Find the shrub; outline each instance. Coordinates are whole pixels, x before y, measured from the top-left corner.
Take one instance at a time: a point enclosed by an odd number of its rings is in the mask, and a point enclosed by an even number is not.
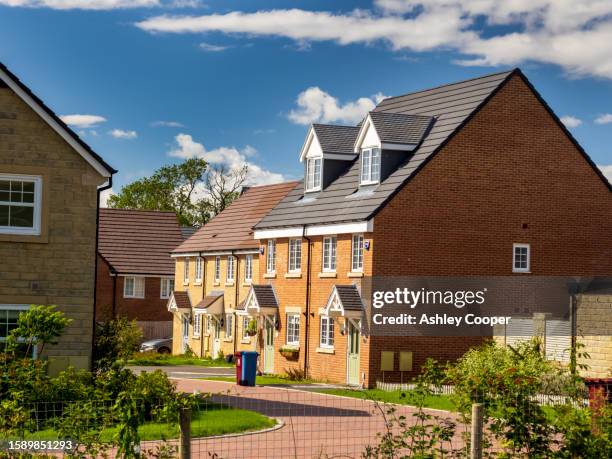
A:
[[[119,317],[102,324],[96,324],[94,348],[94,364],[96,369],[108,369],[116,360],[128,360],[138,350],[140,342],[142,339],[142,332],[135,321],[130,321],[125,317]]]

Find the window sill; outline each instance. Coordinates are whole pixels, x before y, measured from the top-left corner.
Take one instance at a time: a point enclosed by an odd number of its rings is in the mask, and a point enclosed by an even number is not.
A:
[[[195,335],[191,338],[195,340],[200,340],[200,336],[198,334],[197,336]]]
[[[531,274],[531,271],[527,271],[513,270],[512,273],[515,274]]]
[[[281,351],[284,349],[288,350],[292,350],[299,351],[300,349],[300,348],[299,344],[284,344],[280,350]]]
[[[250,344],[251,342],[250,338],[244,338],[240,341],[241,343],[242,344]]]
[[[182,286],[183,285],[184,286],[188,286],[189,284],[189,282],[183,282]]]
[[[318,275],[319,278],[335,278],[337,277],[337,273],[335,272],[320,272]]]
[[[364,277],[364,273],[363,272],[352,271],[348,273],[347,272],[347,277],[352,278],[359,278]]]
[[[127,299],[145,299],[145,297],[144,296],[140,297],[134,296],[125,296],[122,298]]]
[[[224,337],[223,342],[233,342],[233,338],[225,338]]]
[[[265,278],[271,279],[272,278],[277,278],[276,273],[266,273],[262,276]]]
[[[289,272],[284,275],[285,278],[300,278],[302,277],[301,272]]]
[[[220,282],[216,281],[213,283],[213,286],[217,287],[215,286],[220,286]]]
[[[335,354],[335,352],[334,348],[318,347],[317,346],[316,351],[317,353],[330,354]]]
[[[200,286],[202,285],[202,281],[197,281],[192,285],[196,286]]]
[[[234,286],[235,283],[233,282],[227,282],[226,281],[225,286]]]
[[[243,282],[242,285],[244,287],[250,287],[252,285],[252,281],[245,281],[247,282]]]

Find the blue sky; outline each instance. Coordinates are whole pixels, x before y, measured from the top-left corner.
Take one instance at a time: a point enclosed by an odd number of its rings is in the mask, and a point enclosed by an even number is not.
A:
[[[248,160],[254,184],[298,177],[302,170],[297,157],[310,121],[353,124],[382,96],[390,96],[520,66],[598,165],[612,178],[612,1],[584,0],[579,3],[547,0],[518,0],[511,5],[489,0],[382,0],[371,2],[331,2],[315,1],[233,2],[185,0],[0,0],[0,59],[59,114],[64,116],[92,147],[118,170],[113,189],[151,172],[162,165],[196,154],[228,167]]]

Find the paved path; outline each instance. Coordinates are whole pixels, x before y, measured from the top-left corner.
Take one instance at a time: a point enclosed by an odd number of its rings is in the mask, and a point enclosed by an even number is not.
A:
[[[195,439],[192,444],[192,458],[268,458],[272,459],[301,458],[325,458],[330,457],[359,458],[367,445],[376,444],[376,434],[385,429],[383,412],[376,404],[370,401],[275,387],[240,387],[233,384],[211,381],[179,380],[178,389],[188,392],[196,391],[214,393],[213,400],[232,406],[256,411],[283,421],[285,425],[280,429],[263,433],[221,438]],[[414,407],[398,407],[398,414],[405,415],[411,424]],[[449,413],[432,411],[433,414],[445,415]]]
[[[138,374],[143,371],[151,372],[157,370],[161,370],[168,374],[169,378],[182,379],[196,379],[213,376],[234,376],[236,371],[234,367],[209,367],[190,365],[186,365],[182,366],[128,366],[127,368]]]

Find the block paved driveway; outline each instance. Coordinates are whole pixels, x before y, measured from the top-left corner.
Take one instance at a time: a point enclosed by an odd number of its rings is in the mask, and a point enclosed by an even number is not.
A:
[[[192,458],[332,458],[360,458],[367,445],[376,444],[376,434],[385,430],[383,410],[372,401],[339,397],[307,391],[275,387],[242,387],[223,382],[180,379],[177,384],[180,391],[212,393],[214,401],[235,407],[256,411],[281,420],[284,424],[281,428],[261,433],[218,438],[192,440]],[[406,416],[409,423],[414,424],[414,408],[401,406],[396,413]],[[431,410],[432,414],[450,417],[450,413]],[[453,446],[460,446],[461,442],[458,437],[453,440]]]

